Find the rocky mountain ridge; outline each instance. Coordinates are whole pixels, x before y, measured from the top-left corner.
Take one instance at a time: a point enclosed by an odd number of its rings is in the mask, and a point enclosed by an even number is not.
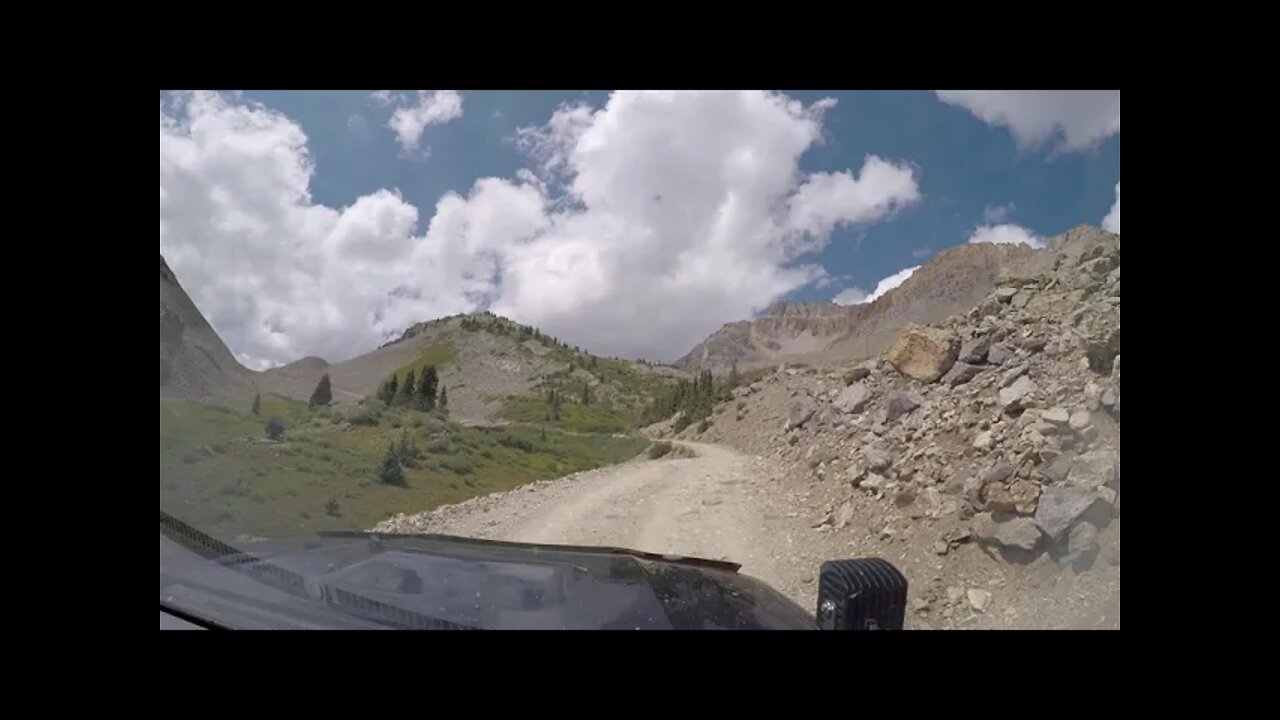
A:
[[[1044,627],[1069,617],[1106,627],[1119,622],[1120,413],[1120,241],[1117,235],[1087,228],[1058,239],[1014,272],[1007,272],[973,308],[929,325],[909,324],[899,330],[885,353],[862,363],[780,368],[761,380],[735,390],[735,400],[718,407],[705,434],[691,427],[679,437],[720,443],[782,461],[790,470],[778,481],[793,484],[797,511],[811,513],[815,542],[831,542],[833,553],[853,549],[892,558],[912,578],[928,578],[915,599],[917,620],[927,626]]]
[[[781,302],[773,304],[754,319],[728,323],[677,361],[674,365],[692,371],[709,368],[719,374],[736,364],[742,369],[786,362],[823,364],[873,356],[889,348],[899,328],[908,323],[931,323],[968,310],[1001,283],[1044,270],[1054,257],[1076,254],[1097,240],[1099,230],[1085,224],[1047,241],[1044,249],[1034,250],[1024,245],[965,244],[942,251],[918,269],[903,284],[870,303],[842,306],[832,303]]]

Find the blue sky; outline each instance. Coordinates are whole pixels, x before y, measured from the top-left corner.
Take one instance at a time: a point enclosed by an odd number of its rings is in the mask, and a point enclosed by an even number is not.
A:
[[[753,250],[752,261],[769,257],[768,286],[791,300],[827,300],[852,286],[870,292],[877,283],[947,247],[967,242],[984,226],[1012,226],[980,237],[1047,238],[1082,223],[1099,225],[1117,203],[1120,174],[1119,93],[977,93],[944,97],[925,91],[784,91],[781,96],[804,107],[779,120],[750,102],[670,109],[689,127],[688,135],[706,140],[680,149],[682,130],[639,101],[628,104],[606,92],[466,91],[451,96],[357,92],[255,92],[191,101],[176,110],[162,99],[162,247],[202,308],[245,361],[260,366],[286,361],[292,354],[356,355],[375,339],[352,329],[340,341],[320,342],[337,325],[377,324],[382,335],[390,333],[400,310],[385,303],[387,293],[422,295],[411,280],[368,272],[356,279],[339,277],[343,263],[310,255],[290,259],[292,269],[325,262],[323,282],[392,284],[396,287],[371,287],[363,314],[329,309],[324,320],[307,318],[289,303],[301,303],[301,291],[267,302],[262,289],[272,278],[227,283],[197,266],[238,242],[264,257],[280,254],[262,247],[294,232],[297,244],[316,242],[303,227],[333,238],[335,229],[354,224],[376,235],[358,241],[371,252],[354,265],[365,268],[378,247],[447,244],[426,235],[441,198],[456,192],[462,210],[441,214],[468,228],[489,227],[494,218],[527,218],[528,227],[551,227],[551,200],[577,177],[588,189],[576,201],[599,209],[628,203],[621,195],[633,185],[669,206],[705,191],[715,206],[780,181],[765,175],[748,189],[707,190],[707,174],[686,188],[687,157],[726,137],[724,158],[769,157],[785,176],[787,161],[797,159],[796,180],[786,192],[797,192],[806,177],[846,173],[855,181],[870,155],[909,177],[912,188],[886,192],[874,211],[823,198],[829,210],[800,250],[775,237]],[[739,317],[702,317],[657,328],[648,340],[631,341],[617,330],[634,316],[606,316],[582,308],[636,294],[608,295],[617,284],[602,276],[579,297],[532,303],[533,285],[503,285],[529,257],[524,230],[510,229],[511,240],[457,235],[452,243],[468,247],[462,278],[426,283],[442,290],[404,313],[471,309],[478,304],[520,315],[600,351],[670,359],[704,330]],[[632,218],[649,234],[675,233],[657,252],[679,253],[701,241],[641,206]],[[681,280],[690,304],[748,316],[768,291],[740,304],[712,302],[707,288]],[[397,111],[416,107],[434,118],[413,130],[414,148],[389,124]],[[596,166],[569,151],[586,137],[597,143],[638,144],[634,152],[603,150]],[[482,217],[473,189],[480,178],[501,178],[505,194]],[[542,188],[542,210],[523,215],[502,205],[517,200],[516,186]],[[242,203],[212,201],[238,177],[265,187]],[[297,185],[310,192],[309,202],[290,198],[287,211],[261,208],[263,192],[289,195]],[[572,256],[577,240],[545,238],[544,258]],[[405,260],[443,267],[448,249],[429,256],[404,248]],[[655,273],[654,284],[694,272],[671,265]],[[521,128],[540,129],[541,145],[515,141]],[[775,149],[811,131],[817,133],[786,153]],[[566,177],[550,169],[555,156],[573,169]],[[679,217],[711,219],[694,208],[676,208]],[[299,170],[291,153],[309,158],[311,168]],[[831,193],[871,192],[846,183]],[[575,216],[569,224],[591,226],[592,218]],[[735,285],[719,289],[726,298],[742,292]],[[765,272],[743,262],[744,277]],[[586,105],[585,115],[573,115],[564,108]],[[207,229],[211,224],[230,229],[223,237]],[[357,205],[370,207],[366,215],[347,211]],[[667,186],[682,197],[660,197]],[[721,261],[737,265],[729,249]],[[590,258],[581,267],[600,269]]]

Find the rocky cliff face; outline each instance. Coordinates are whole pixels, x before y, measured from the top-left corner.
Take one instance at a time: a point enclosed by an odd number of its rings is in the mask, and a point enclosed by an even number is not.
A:
[[[779,302],[754,319],[727,324],[675,363],[688,371],[709,368],[719,373],[736,362],[741,368],[778,363],[782,361],[820,363],[855,357],[867,358],[886,349],[900,327],[910,322],[925,323],[939,321],[952,314],[963,313],[987,295],[1001,278],[1024,271],[1037,253],[1026,246],[971,244],[951,248],[937,255],[900,286],[869,304],[842,306],[831,303]]]
[[[254,393],[253,373],[239,363],[195,305],[161,255],[160,263],[160,397],[178,397],[191,399],[241,401]]]

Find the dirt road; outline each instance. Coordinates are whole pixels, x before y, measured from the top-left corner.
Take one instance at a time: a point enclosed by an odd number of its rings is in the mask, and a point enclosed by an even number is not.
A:
[[[857,510],[847,528],[834,529],[820,520],[830,509],[824,493],[839,491],[839,483],[787,482],[775,460],[745,455],[725,446],[679,442],[698,454],[693,458],[632,461],[556,480],[539,482],[424,513],[397,516],[377,525],[377,532],[439,533],[515,541],[625,547],[645,551],[720,559],[741,563],[743,573],[761,579],[809,610],[815,606],[818,569],[824,560],[852,557],[885,557],[911,578],[907,628],[1071,628],[1119,627],[1119,567],[1100,562],[1094,570],[1078,576],[1043,557],[1031,566],[1010,565],[989,556],[969,542],[938,556],[934,540],[956,520],[921,518],[909,532],[881,533],[889,519],[905,513],[859,495]],[[946,601],[954,586],[963,597],[968,589],[980,590],[993,598],[987,611],[975,611],[966,600]],[[1108,529],[1118,553],[1119,520]]]
[[[766,459],[746,456],[724,446],[680,442],[698,455],[692,458],[634,461],[467,502],[431,513],[393,518],[377,526],[380,531],[434,532],[514,541],[618,546],[651,552],[730,560],[742,564],[742,572],[767,582],[807,608],[816,598],[815,576],[820,559],[807,557],[805,538],[813,533],[798,512],[788,512],[789,502],[778,481],[777,469]]]

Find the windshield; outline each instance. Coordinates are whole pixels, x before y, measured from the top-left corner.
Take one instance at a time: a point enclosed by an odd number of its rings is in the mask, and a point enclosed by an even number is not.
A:
[[[160,92],[160,475],[162,612],[204,627],[295,628],[813,627],[828,561],[884,557],[907,578],[906,629],[1119,628],[1120,384],[1119,91],[522,91],[365,91]]]

